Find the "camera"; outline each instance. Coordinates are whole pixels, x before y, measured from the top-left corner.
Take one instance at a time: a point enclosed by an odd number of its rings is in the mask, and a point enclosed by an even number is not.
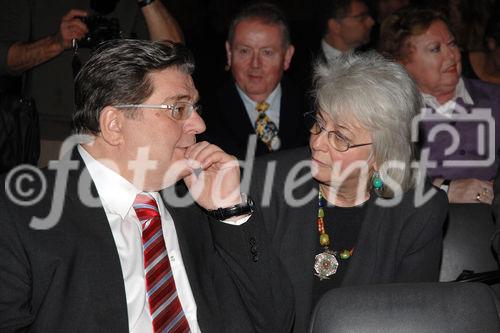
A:
[[[94,48],[103,42],[114,39],[118,39],[122,38],[122,34],[120,28],[119,22],[117,18],[109,18],[99,15],[92,15],[85,17],[79,17],[87,26],[88,32],[85,37],[78,41],[78,46],[81,47]]]

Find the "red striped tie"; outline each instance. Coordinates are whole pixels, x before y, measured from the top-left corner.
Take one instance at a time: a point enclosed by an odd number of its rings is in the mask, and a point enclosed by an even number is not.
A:
[[[181,333],[190,332],[189,326],[178,298],[162,231],[161,220],[156,202],[154,198],[148,193],[145,192],[138,194],[134,202],[133,207],[142,226],[142,237],[144,256],[144,265],[146,276],[146,287],[151,316],[155,333],[162,332],[170,332]]]

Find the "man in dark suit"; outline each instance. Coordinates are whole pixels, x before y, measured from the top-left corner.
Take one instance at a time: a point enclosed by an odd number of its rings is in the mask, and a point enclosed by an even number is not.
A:
[[[252,4],[244,9],[232,20],[226,43],[227,62],[232,74],[232,80],[221,87],[215,97],[208,100],[204,115],[209,129],[206,134],[208,140],[220,145],[224,150],[242,160],[246,156],[250,135],[256,135],[255,156],[275,151],[306,145],[307,132],[303,124],[303,113],[305,113],[304,94],[282,75],[288,69],[295,50],[290,41],[290,33],[286,19],[279,9],[271,4]],[[250,152],[253,156],[253,145],[249,145]]]
[[[293,320],[291,288],[278,260],[268,246],[269,242],[260,221],[252,213],[252,203],[239,194],[240,173],[235,159],[207,141],[196,143],[195,135],[205,130],[205,125],[196,111],[198,95],[191,78],[193,62],[189,52],[183,45],[134,40],[116,40],[102,45],[81,70],[76,80],[76,110],[74,122],[77,133],[86,134],[89,141],[80,144],[60,161],[51,165],[48,170],[29,169],[36,175],[10,173],[4,180],[0,197],[0,332],[65,332],[288,332]],[[21,201],[20,195],[34,192],[37,198]]]
[[[3,0],[0,5],[0,74],[23,75],[22,94],[34,98],[39,113],[41,145],[39,165],[46,166],[48,161],[57,157],[57,152],[64,139],[71,134],[71,114],[74,107],[73,78],[78,69],[78,62],[83,63],[88,60],[91,49],[90,45],[84,46],[84,36],[91,30],[91,38],[85,39],[95,46],[103,38],[110,39],[119,34],[126,38],[183,41],[182,32],[164,2],[160,0],[147,0],[129,1],[107,0],[103,1],[85,0],[51,1],[49,6],[46,1],[32,0],[9,1]],[[112,22],[95,21],[87,20],[85,24],[80,17],[99,15]],[[78,41],[78,52],[73,51],[74,40]]]
[[[336,0],[334,1],[328,1],[324,13],[325,30],[320,49],[319,58],[326,61],[330,61],[342,54],[353,50],[360,47],[369,42],[371,30],[375,22],[371,16],[368,8],[364,0]]]

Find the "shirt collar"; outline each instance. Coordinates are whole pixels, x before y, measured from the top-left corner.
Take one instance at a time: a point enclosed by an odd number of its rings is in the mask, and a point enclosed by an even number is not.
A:
[[[464,82],[462,78],[460,78],[457,85],[455,90],[454,97],[450,100],[443,104],[440,104],[436,98],[432,95],[425,93],[421,93],[425,104],[431,107],[436,110],[440,114],[449,116],[455,110],[456,106],[456,99],[461,98],[465,104],[472,105],[474,104],[474,102],[466,88]]]
[[[241,90],[237,84],[236,83],[236,88],[245,106],[250,109],[255,110],[257,104],[258,103],[254,101],[244,93],[242,89]],[[278,96],[281,96],[281,83],[279,83],[276,87],[266,99],[265,102],[266,102],[271,106],[268,108],[272,108],[276,101]]]
[[[321,47],[326,59],[331,60],[333,60],[338,57],[342,55],[342,52],[339,50],[333,47],[329,44],[323,39],[322,39],[321,43]]]
[[[138,193],[142,192],[120,175],[92,157],[80,144],[77,148],[95,185],[104,208],[108,213],[120,215],[122,219],[125,219],[129,212]],[[158,200],[158,196],[154,195],[155,199]]]

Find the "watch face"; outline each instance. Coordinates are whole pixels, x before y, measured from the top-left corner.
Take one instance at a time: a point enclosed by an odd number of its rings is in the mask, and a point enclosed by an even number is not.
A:
[[[251,209],[253,212],[254,204],[254,203],[251,197],[249,196],[247,196],[247,204]]]
[[[251,197],[249,196],[247,196],[246,201],[247,202],[243,204],[243,209],[245,214],[250,214],[254,212],[254,203]]]

